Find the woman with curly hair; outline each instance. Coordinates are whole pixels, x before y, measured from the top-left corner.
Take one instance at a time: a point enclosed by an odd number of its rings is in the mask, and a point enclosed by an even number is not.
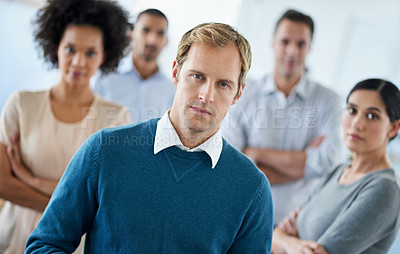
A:
[[[347,98],[347,104],[342,120],[344,139],[346,146],[352,153],[352,161],[344,163],[336,167],[324,177],[320,185],[302,207],[287,218],[275,229],[273,235],[272,250],[274,254],[282,253],[351,254],[382,254],[387,253],[397,234],[400,224],[400,189],[399,180],[392,167],[386,153],[388,142],[397,136],[400,126],[400,91],[393,83],[380,79],[368,79],[360,82],[351,90]]]
[[[35,38],[46,62],[60,70],[60,80],[50,89],[34,92],[22,91],[14,93],[7,101],[0,118],[0,198],[8,200],[1,211],[0,218],[0,243],[10,246],[0,246],[0,252],[7,250],[6,253],[23,253],[26,240],[40,219],[52,193],[69,161],[80,145],[93,133],[103,128],[128,123],[130,119],[126,108],[105,101],[90,90],[89,80],[99,68],[104,74],[115,69],[129,44],[126,34],[129,28],[128,15],[121,7],[114,2],[103,0],[54,0],[49,2],[37,13]]]

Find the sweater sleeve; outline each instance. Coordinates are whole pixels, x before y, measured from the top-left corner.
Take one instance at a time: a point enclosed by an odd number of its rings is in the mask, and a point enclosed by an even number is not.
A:
[[[365,185],[357,195],[354,200],[334,221],[331,225],[318,240],[330,254],[350,254],[362,253],[369,248],[396,230],[399,217],[400,201],[400,192],[397,184],[392,179],[383,179],[379,181],[372,181]],[[389,249],[390,246],[380,246]],[[382,250],[382,253],[386,253],[387,250]]]
[[[101,132],[97,132],[88,139],[75,154],[56,188],[48,205],[37,227],[28,239],[26,247],[26,253],[71,253],[78,247],[81,237],[88,229],[95,215],[98,208],[97,194],[98,176],[98,151],[101,144]]]
[[[229,253],[238,253],[242,254],[247,253],[271,253],[271,248],[273,225],[273,206],[269,183],[264,176],[259,190],[255,197],[246,214],[241,227],[233,243],[228,252]]]

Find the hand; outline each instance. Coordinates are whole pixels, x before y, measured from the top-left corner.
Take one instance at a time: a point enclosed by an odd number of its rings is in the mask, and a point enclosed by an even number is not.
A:
[[[328,254],[324,248],[323,246],[316,242],[312,241],[307,241],[299,240],[295,242],[297,243],[291,243],[291,244],[287,246],[286,251],[287,254]]]
[[[311,147],[315,148],[319,147],[325,138],[324,136],[317,136],[310,142],[309,147]]]
[[[296,237],[299,237],[298,233],[297,224],[297,217],[299,213],[301,210],[301,208],[297,208],[296,210],[291,212],[289,217],[287,217],[277,226],[288,235]]]
[[[328,254],[324,248],[323,246],[316,242],[310,241],[308,241],[306,245],[303,249],[301,249],[299,253],[310,254]]]
[[[7,147],[7,156],[9,160],[11,168],[12,171],[15,176],[20,179],[24,182],[26,183],[30,180],[34,178],[30,170],[26,167],[22,161],[20,153],[19,138],[19,133],[18,133],[13,137],[11,139],[11,145]]]
[[[317,136],[310,142],[309,147],[311,147],[315,148],[319,147],[325,138],[324,136]]]

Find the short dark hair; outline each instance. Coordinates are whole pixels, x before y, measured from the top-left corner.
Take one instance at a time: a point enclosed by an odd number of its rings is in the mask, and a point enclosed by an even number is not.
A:
[[[302,23],[304,23],[310,28],[311,32],[311,38],[313,37],[314,29],[314,23],[311,17],[305,14],[293,9],[289,9],[283,14],[277,22],[275,27],[275,31],[276,33],[279,24],[285,19],[287,19],[293,22]]]
[[[165,14],[159,10],[158,9],[150,8],[152,9],[147,9],[139,13],[136,18],[136,22],[137,22],[141,15],[145,14],[157,16],[164,18],[167,22],[168,25],[168,20]]]
[[[400,119],[400,92],[398,88],[391,82],[383,79],[367,79],[361,81],[354,86],[347,97],[346,102],[347,104],[351,94],[356,91],[361,89],[366,90],[372,90],[377,91],[380,95],[383,102],[384,102],[387,114],[391,122],[393,122]]]
[[[127,52],[127,48],[130,42],[127,33],[129,26],[128,20],[129,14],[114,1],[102,0],[48,0],[45,6],[39,10],[34,23],[37,27],[34,33],[37,47],[46,61],[54,68],[58,68],[58,59],[57,52],[59,44],[68,25],[89,25],[98,28],[102,31],[103,37],[104,52],[106,53],[104,63],[99,67],[103,73],[107,73],[116,69],[120,60]]]

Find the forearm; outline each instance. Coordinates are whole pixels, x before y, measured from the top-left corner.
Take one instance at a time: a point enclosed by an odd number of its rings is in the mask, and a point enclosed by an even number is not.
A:
[[[270,168],[267,168],[260,164],[257,164],[258,168],[266,175],[271,185],[279,184],[288,182],[296,180],[296,178],[291,177],[287,175],[285,175]]]
[[[0,197],[4,199],[8,200],[13,203],[39,211],[44,211],[45,208],[50,198],[38,192],[27,186],[21,182],[17,179],[12,177],[9,178],[1,177],[0,184]]]
[[[270,149],[252,148],[247,149],[251,154],[250,156],[255,160],[257,164],[261,164],[264,168],[272,169],[277,172],[288,177],[293,180],[303,178],[304,176],[306,161],[306,154],[305,150],[293,151],[285,151]],[[244,151],[246,155],[246,149]]]
[[[24,164],[21,157],[19,141],[19,134],[12,139],[12,143],[7,149],[7,154],[9,163],[13,174],[20,180],[28,186],[45,195],[50,197],[52,194],[59,180],[54,180],[50,179],[40,178],[34,175],[30,169]]]
[[[32,188],[45,195],[50,197],[54,191],[55,187],[57,186],[58,180],[53,180],[40,178],[32,176],[33,177],[29,177],[22,179],[21,180],[26,184]]]
[[[12,175],[9,163],[7,158],[5,145],[0,144],[0,198],[8,200],[16,204],[36,210],[43,211],[47,204],[49,200],[50,196],[47,196],[36,191],[19,180]]]

